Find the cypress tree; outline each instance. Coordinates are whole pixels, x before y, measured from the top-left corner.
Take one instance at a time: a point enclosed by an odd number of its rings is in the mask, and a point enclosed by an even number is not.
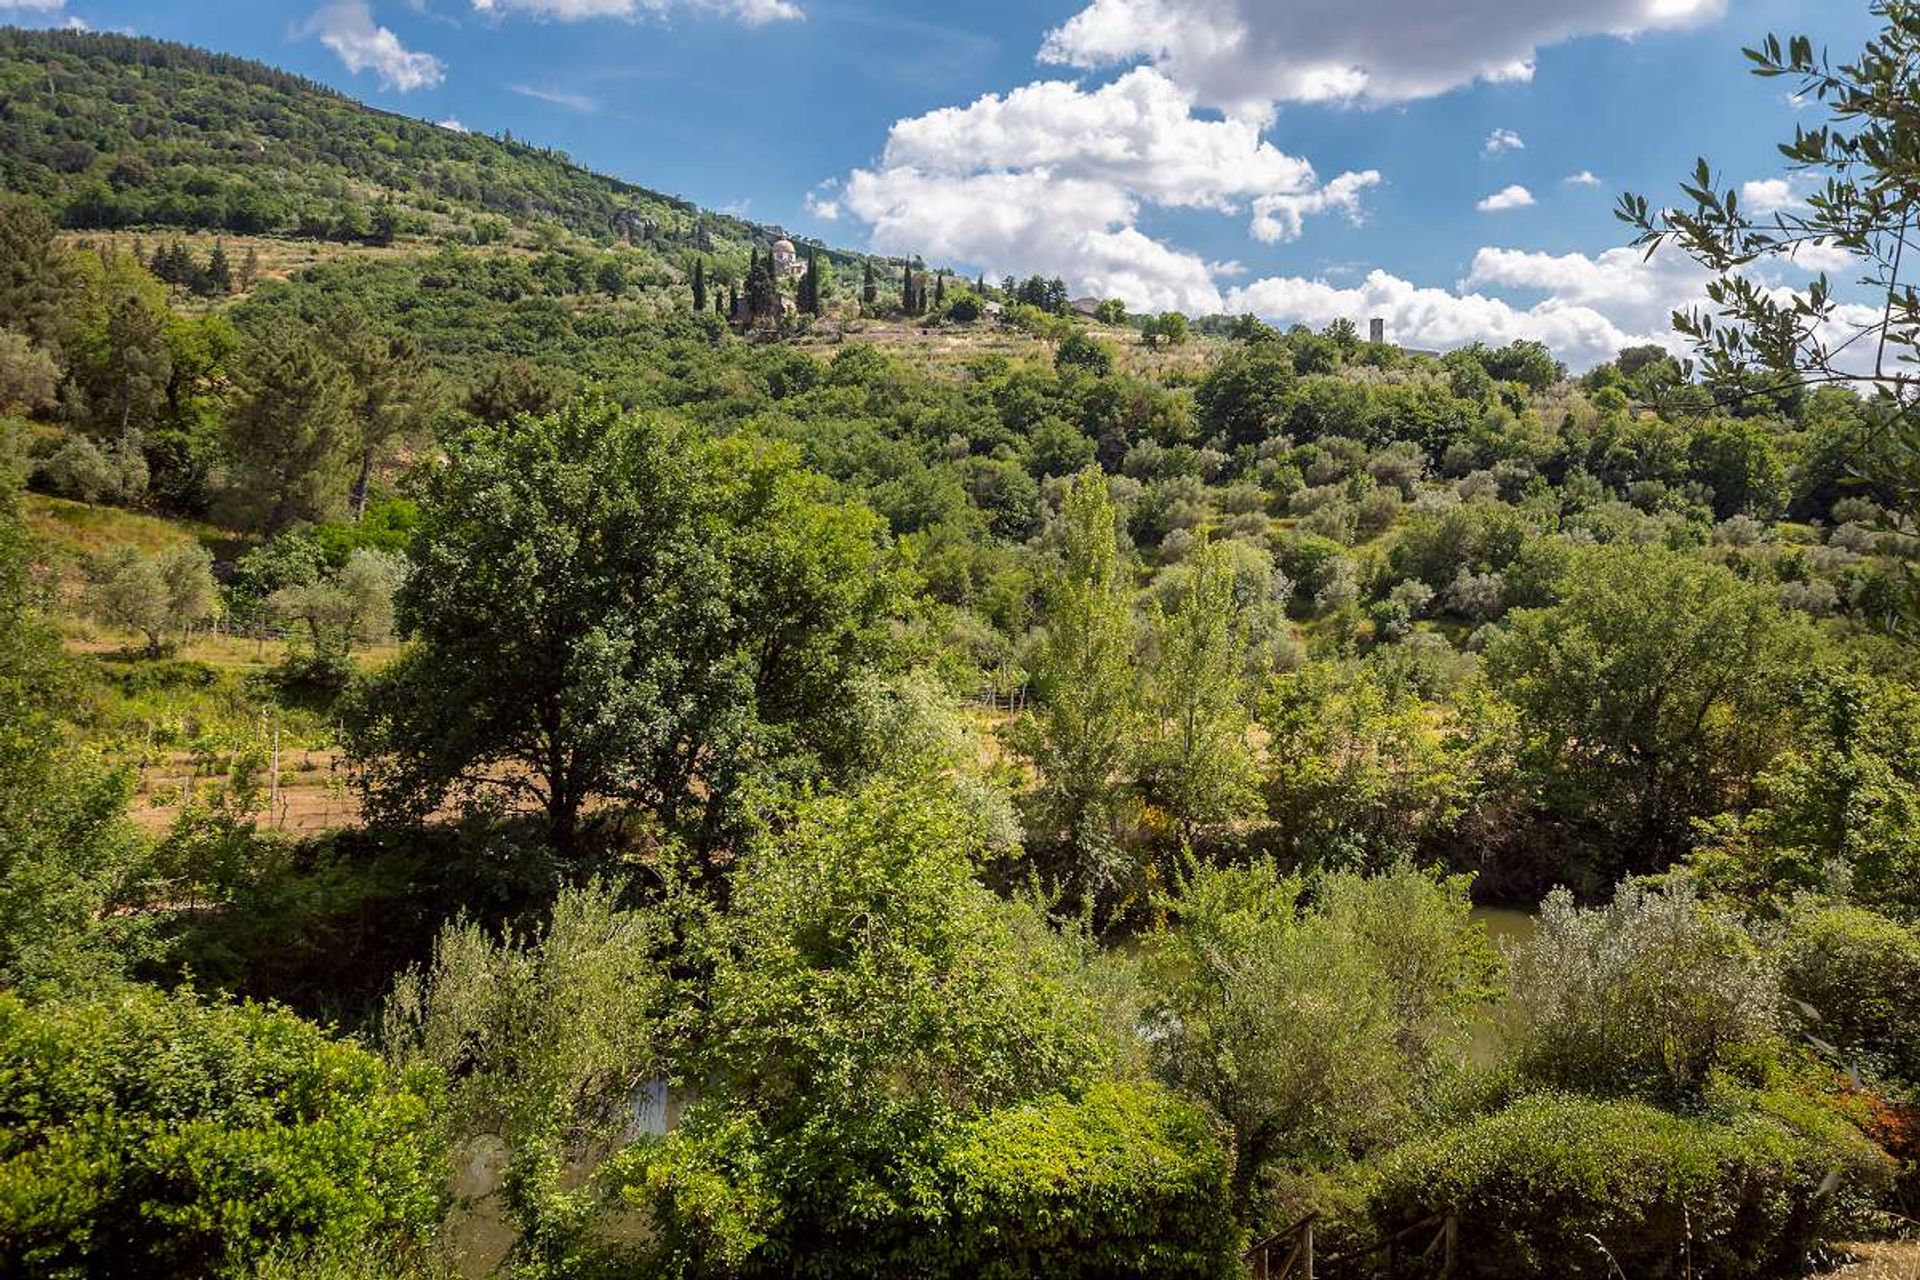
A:
[[[810,246],[808,250],[806,273],[801,286],[801,307],[807,314],[818,316],[821,310],[819,292],[819,277],[817,251]]]
[[[914,276],[911,262],[906,262],[903,267],[902,288],[901,292],[903,309],[908,315],[913,314],[915,297]]]
[[[936,308],[945,304],[946,288],[945,282],[946,273],[943,271],[937,275],[933,302]]]
[[[862,290],[862,302],[871,307],[877,300],[877,281],[872,262],[868,260],[864,265],[864,270]]]
[[[706,311],[708,307],[708,297],[704,269],[704,259],[696,258],[693,274],[692,285],[693,308],[697,313]]]
[[[778,316],[780,311],[780,297],[771,257],[762,260],[756,254],[746,281],[747,321],[751,323]]]

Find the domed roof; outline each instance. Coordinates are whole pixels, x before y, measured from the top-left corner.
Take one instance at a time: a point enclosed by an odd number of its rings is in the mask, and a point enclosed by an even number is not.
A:
[[[775,241],[771,247],[773,252],[777,254],[783,253],[791,255],[796,252],[794,244],[789,240],[783,238]]]

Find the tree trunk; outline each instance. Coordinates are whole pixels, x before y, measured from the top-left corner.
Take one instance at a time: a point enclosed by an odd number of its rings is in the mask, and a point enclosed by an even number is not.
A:
[[[552,793],[548,803],[549,838],[556,852],[564,862],[570,863],[575,860],[579,847],[579,800],[558,788]]]
[[[372,448],[363,451],[359,470],[351,493],[350,504],[353,520],[357,523],[363,518],[368,501],[371,477],[374,463],[374,454]]]

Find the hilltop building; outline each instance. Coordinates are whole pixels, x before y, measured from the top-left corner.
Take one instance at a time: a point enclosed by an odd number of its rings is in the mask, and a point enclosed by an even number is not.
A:
[[[1368,332],[1368,340],[1374,344],[1387,344],[1386,323],[1384,318],[1375,317],[1369,321]],[[1411,356],[1438,358],[1441,353],[1433,350],[1407,347],[1399,347],[1403,354]]]
[[[799,257],[795,246],[789,239],[781,238],[774,241],[771,247],[771,254],[774,273],[777,279],[796,279],[805,275],[807,269],[805,261]]]

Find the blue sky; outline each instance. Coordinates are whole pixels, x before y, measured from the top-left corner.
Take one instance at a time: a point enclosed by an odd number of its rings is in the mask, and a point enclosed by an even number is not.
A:
[[[1762,202],[1796,198],[1772,146],[1818,112],[1786,101],[1784,84],[1748,76],[1739,48],[1770,30],[1805,32],[1850,54],[1873,29],[1865,0],[1014,0],[939,5],[864,0],[0,0],[0,19],[132,29],[284,65],[388,109],[558,146],[599,170],[830,240],[998,272],[1062,274],[1080,291],[1122,296],[1138,308],[1254,310],[1284,321],[1381,314],[1410,345],[1540,336],[1578,365],[1663,329],[1666,310],[1697,292],[1698,279],[1678,262],[1644,266],[1624,253],[1612,201],[1625,188],[1663,196],[1703,151]]]

